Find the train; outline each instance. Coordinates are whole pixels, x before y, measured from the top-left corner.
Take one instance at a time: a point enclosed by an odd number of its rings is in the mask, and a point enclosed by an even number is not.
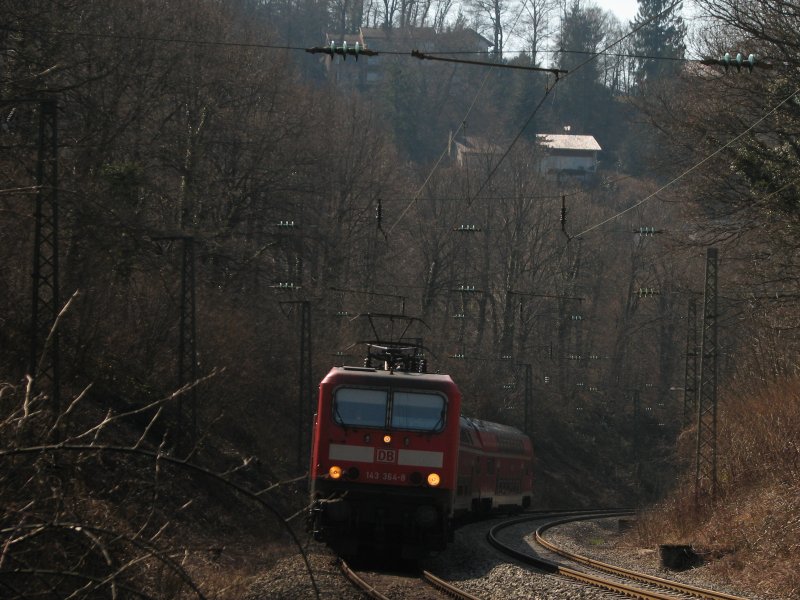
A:
[[[388,553],[410,559],[421,558],[431,551],[444,549],[453,539],[454,530],[460,521],[500,511],[519,511],[532,505],[533,453],[530,437],[514,427],[467,417],[461,414],[461,392],[449,374],[429,373],[417,347],[370,344],[364,366],[333,366],[319,385],[318,403],[313,425],[309,474],[311,499],[308,525],[316,540],[324,542],[342,557]]]

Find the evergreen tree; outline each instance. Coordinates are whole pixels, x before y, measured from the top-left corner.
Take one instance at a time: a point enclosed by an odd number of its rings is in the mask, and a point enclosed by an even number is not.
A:
[[[583,133],[596,135],[600,131],[604,130],[608,121],[611,101],[611,91],[603,85],[600,68],[600,62],[596,60],[586,61],[588,57],[601,51],[608,33],[608,14],[598,7],[591,5],[583,7],[580,0],[573,0],[564,17],[558,41],[559,51],[556,58],[558,67],[570,72],[557,87],[558,100],[555,104],[556,113],[555,117],[557,128],[570,126],[572,133]]]
[[[637,79],[640,84],[658,79],[677,70],[680,61],[669,59],[683,59],[685,54],[685,38],[687,29],[680,14],[682,2],[670,8],[671,0],[638,0],[639,8],[638,13],[632,25],[636,32],[634,36],[634,52],[638,55],[636,69]]]

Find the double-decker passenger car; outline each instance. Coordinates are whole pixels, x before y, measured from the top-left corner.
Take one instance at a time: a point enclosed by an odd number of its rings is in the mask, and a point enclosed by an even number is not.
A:
[[[529,437],[516,428],[504,425],[461,416],[461,422],[458,467],[457,491],[454,503],[454,511],[456,515],[470,514],[474,516],[486,515],[495,510],[518,510],[527,508],[531,505],[532,483],[532,446]]]

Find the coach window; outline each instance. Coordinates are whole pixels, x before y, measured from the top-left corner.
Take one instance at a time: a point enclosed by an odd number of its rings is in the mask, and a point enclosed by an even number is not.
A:
[[[427,393],[394,391],[392,398],[392,409],[391,424],[392,428],[439,432],[444,428],[446,403],[444,396]]]
[[[333,406],[333,417],[335,422],[342,425],[354,427],[385,427],[388,394],[386,390],[374,389],[348,388],[340,388],[335,391]]]

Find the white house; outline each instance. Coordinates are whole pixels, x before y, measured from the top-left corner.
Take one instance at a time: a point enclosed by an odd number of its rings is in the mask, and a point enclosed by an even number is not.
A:
[[[545,174],[564,174],[576,176],[587,176],[596,172],[598,161],[597,155],[601,148],[595,138],[589,135],[551,134],[536,134],[537,143],[545,151],[540,163],[540,173]]]

